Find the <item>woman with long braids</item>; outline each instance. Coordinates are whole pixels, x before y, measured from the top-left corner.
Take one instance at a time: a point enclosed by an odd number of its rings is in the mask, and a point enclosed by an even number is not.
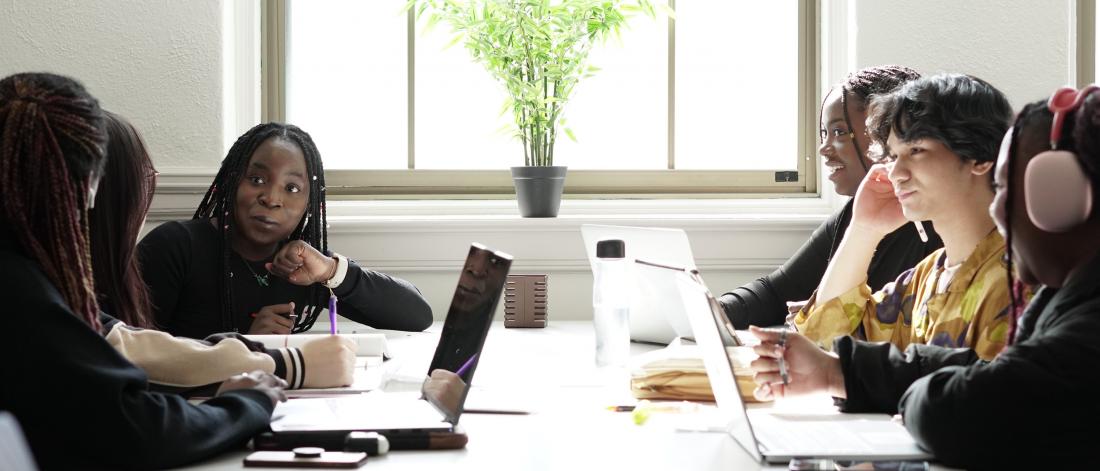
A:
[[[988,209],[1009,244],[1009,258],[1015,278],[1041,286],[1019,317],[1011,344],[992,360],[982,360],[974,349],[952,349],[929,345],[912,345],[903,352],[890,344],[864,342],[847,337],[838,339],[835,354],[825,353],[799,334],[788,334],[785,347],[778,346],[779,332],[768,328],[754,331],[763,343],[756,350],[762,357],[753,363],[760,394],[784,396],[826,391],[838,398],[844,411],[899,413],[911,434],[945,466],[981,469],[1066,469],[1087,467],[1095,453],[1095,418],[1100,416],[1100,403],[1095,400],[1100,378],[1095,372],[1100,359],[1100,189],[1100,90],[1091,86],[1085,90],[1061,89],[1049,100],[1037,101],[1023,108],[1004,140],[995,170],[996,196]],[[790,371],[789,384],[783,385],[777,372],[778,357],[784,358]]]
[[[94,200],[104,166],[106,139],[102,110],[80,84],[65,77],[38,73],[13,75],[0,80],[0,195],[0,291],[8,310],[20,315],[19,332],[0,341],[0,355],[13,360],[0,364],[0,376],[6,378],[0,400],[0,410],[9,410],[20,422],[39,466],[44,469],[122,468],[158,468],[182,465],[240,445],[267,427],[275,402],[284,399],[285,382],[261,371],[235,376],[221,385],[215,398],[194,406],[178,395],[151,393],[144,373],[126,360],[102,338],[89,246],[88,210]]]
[[[335,296],[338,314],[374,328],[414,331],[424,330],[432,321],[431,308],[411,283],[360,267],[349,258],[328,251],[324,169],[317,148],[309,135],[294,125],[269,123],[256,126],[236,140],[191,221],[165,223],[153,230],[138,244],[143,274],[151,290],[157,326],[175,335],[197,338],[228,331],[257,334],[287,334],[309,330],[320,313]]]
[[[152,387],[159,391],[175,392],[189,396],[209,396],[226,379],[242,371],[263,370],[287,381],[289,388],[322,388],[348,385],[353,381],[355,360],[354,342],[342,336],[321,336],[308,342],[300,348],[267,348],[233,333],[214,334],[200,341],[176,337],[152,328],[152,312],[147,288],[142,278],[136,255],[136,243],[152,200],[156,182],[156,172],[139,133],[126,119],[113,113],[104,112],[108,139],[106,164],[90,215],[90,240],[96,287],[104,338],[128,360],[144,370]]]
[[[871,164],[871,157],[878,152],[870,147],[872,142],[866,128],[867,108],[872,96],[888,93],[899,86],[920,76],[916,71],[903,66],[885,65],[866,68],[851,74],[827,93],[821,107],[819,119],[820,146],[818,150],[829,170],[828,179],[832,181],[838,194],[852,197]],[[772,273],[722,295],[719,300],[734,326],[742,330],[749,325],[768,326],[783,324],[788,312],[786,302],[807,300],[820,281],[852,219],[852,199],[842,209],[829,217],[788,261]],[[877,290],[944,244],[930,224],[925,224],[928,242],[922,242],[913,225],[904,225],[882,239],[866,272],[868,285]]]

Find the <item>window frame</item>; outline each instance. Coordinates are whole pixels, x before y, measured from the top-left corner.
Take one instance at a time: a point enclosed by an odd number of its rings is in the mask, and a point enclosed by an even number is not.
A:
[[[668,170],[569,170],[563,197],[569,199],[615,198],[620,199],[715,199],[820,197],[819,168],[816,157],[817,133],[816,113],[821,79],[819,57],[821,0],[799,0],[798,98],[796,179],[791,181],[791,171],[757,170],[677,170],[671,168],[675,161],[675,20],[669,17],[668,60]],[[407,16],[408,66],[408,170],[360,170],[340,169],[326,170],[327,193],[339,199],[511,199],[515,194],[509,170],[455,170],[415,169],[415,38],[417,31],[414,14],[411,10]],[[286,53],[288,0],[262,0],[260,7],[261,86],[260,115],[263,122],[286,120]],[[675,0],[669,0],[669,5],[675,8]]]

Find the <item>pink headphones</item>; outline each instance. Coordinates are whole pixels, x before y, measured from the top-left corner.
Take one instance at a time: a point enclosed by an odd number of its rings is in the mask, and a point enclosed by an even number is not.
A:
[[[1057,233],[1066,232],[1090,218],[1094,197],[1093,186],[1077,154],[1070,150],[1058,149],[1066,114],[1076,111],[1088,95],[1100,89],[1098,85],[1092,84],[1079,91],[1068,87],[1058,89],[1049,99],[1048,107],[1053,113],[1053,120],[1050,134],[1051,150],[1039,153],[1028,163],[1024,177],[1025,199],[1029,217],[1036,226],[1044,231]]]

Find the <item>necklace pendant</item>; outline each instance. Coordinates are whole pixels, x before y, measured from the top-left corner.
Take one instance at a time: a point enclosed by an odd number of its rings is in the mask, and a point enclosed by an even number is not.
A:
[[[260,275],[254,274],[254,276],[259,286],[263,287],[267,287],[269,286],[268,275]]]

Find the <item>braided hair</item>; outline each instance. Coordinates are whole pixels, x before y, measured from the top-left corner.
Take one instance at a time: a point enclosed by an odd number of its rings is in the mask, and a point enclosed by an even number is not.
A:
[[[98,333],[100,327],[89,246],[88,213],[89,188],[98,180],[104,166],[106,138],[102,113],[97,100],[88,93],[81,84],[70,78],[46,73],[23,73],[0,79],[0,194],[0,227],[5,227],[28,256],[36,261],[72,311]]]
[[[1018,328],[1017,324],[1023,308],[1020,294],[1017,289],[1018,282],[1014,275],[1012,226],[1013,222],[1013,188],[1015,176],[1015,162],[1021,130],[1025,125],[1030,126],[1043,110],[1046,110],[1045,101],[1040,101],[1026,105],[1017,116],[1011,130],[1011,136],[1007,152],[1005,189],[1006,193],[1005,202],[1005,231],[1006,251],[1004,255],[1004,263],[1007,274],[1006,278],[1010,302],[1009,310],[1011,317],[1009,321],[1008,343],[1012,344],[1018,333]],[[1049,129],[1049,120],[1051,116],[1047,109],[1047,129]]]
[[[840,92],[840,101],[844,122],[857,153],[858,160],[866,173],[868,169],[865,156],[867,151],[861,147],[857,137],[853,131],[853,126],[848,111],[848,98],[850,93],[856,100],[857,109],[862,111],[867,109],[870,99],[874,95],[889,93],[905,83],[920,78],[919,72],[904,66],[896,65],[882,65],[862,69],[848,75],[846,79],[838,85]],[[819,114],[819,122],[822,120]],[[824,107],[823,100],[822,111]]]
[[[1005,227],[1007,280],[1011,299],[1011,311],[1017,319],[1023,308],[1021,283],[1015,280],[1013,266],[1012,226],[1013,216],[1013,183],[1016,177],[1016,155],[1022,139],[1042,143],[1042,150],[1050,150],[1049,138],[1053,117],[1045,99],[1027,104],[1017,116],[1013,125],[1006,167]],[[1097,131],[1100,125],[1100,91],[1091,93],[1076,112],[1067,114],[1062,127],[1072,131],[1062,133],[1061,141],[1057,144],[1059,149],[1071,149],[1079,156],[1078,161],[1092,180],[1095,188],[1100,188],[1100,174],[1097,167],[1100,161],[1100,135]],[[1018,326],[1016,318],[1010,324],[1009,340],[1013,342],[1018,338],[1029,335],[1034,325]]]
[[[309,200],[305,214],[288,239],[303,240],[321,252],[328,255],[327,226],[324,171],[320,154],[310,135],[296,126],[282,123],[264,123],[254,127],[238,138],[229,151],[212,183],[194,214],[194,219],[214,220],[222,236],[221,279],[223,331],[231,331],[234,327],[232,308],[233,300],[230,264],[233,237],[236,230],[233,226],[237,188],[253,154],[259,146],[269,139],[277,138],[296,145],[304,155],[310,186]],[[291,332],[297,333],[309,330],[322,310],[319,304],[298,320]],[[311,297],[316,298],[320,293],[318,285],[311,286]]]

